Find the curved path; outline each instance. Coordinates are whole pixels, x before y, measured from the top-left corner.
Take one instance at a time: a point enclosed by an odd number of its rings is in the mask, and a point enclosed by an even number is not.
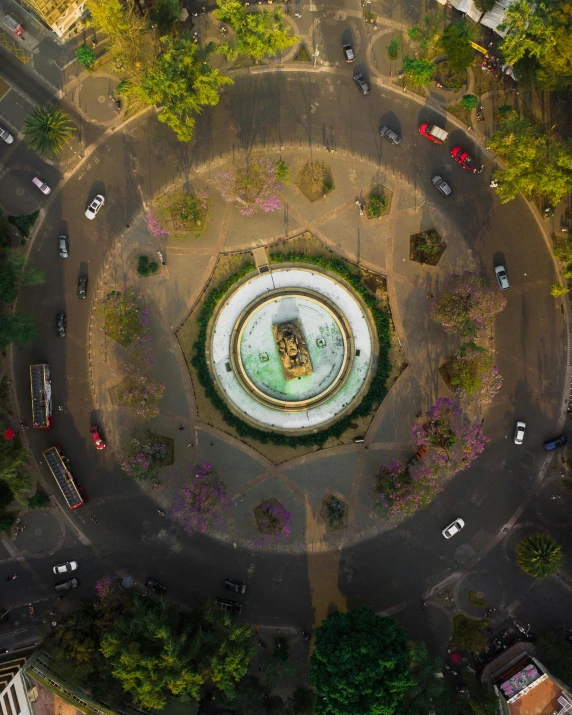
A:
[[[15,379],[21,405],[29,400],[27,370],[31,361],[46,360],[52,365],[55,400],[64,399],[66,408],[50,434],[29,434],[34,454],[61,441],[90,497],[90,506],[67,517],[83,530],[83,547],[71,535],[62,559],[84,548],[85,580],[115,568],[142,579],[151,574],[167,581],[174,598],[193,603],[215,593],[222,577],[243,574],[251,585],[247,618],[262,623],[306,624],[322,618],[330,603],[352,606],[365,601],[377,610],[398,610],[485,555],[518,509],[532,496],[544,459],[540,442],[557,431],[563,408],[562,383],[566,368],[566,331],[562,312],[547,290],[556,277],[548,248],[532,213],[520,198],[502,207],[488,187],[489,161],[481,177],[470,176],[454,164],[445,147],[437,147],[416,133],[419,122],[439,120],[434,111],[389,88],[374,87],[368,98],[359,97],[348,70],[329,69],[326,73],[281,72],[240,76],[215,110],[203,113],[192,145],[181,145],[150,113],[129,123],[121,133],[111,134],[70,177],[52,204],[31,250],[31,263],[46,269],[47,285],[23,292],[18,308],[36,313],[41,334],[31,349],[15,349]],[[127,230],[147,200],[175,181],[193,177],[196,168],[208,180],[222,160],[255,148],[314,151],[325,158],[324,143],[337,151],[332,158],[347,170],[347,202],[359,194],[361,165],[370,162],[405,188],[403,204],[394,208],[450,228],[449,270],[464,270],[469,262],[491,274],[495,262],[507,265],[511,282],[508,306],[496,321],[494,339],[503,388],[486,416],[485,429],[492,441],[471,470],[452,481],[428,511],[410,517],[397,528],[335,552],[313,554],[254,552],[201,536],[187,537],[158,518],[154,501],[122,477],[109,454],[96,455],[85,437],[90,423],[100,419],[93,406],[87,351],[90,302],[76,300],[77,272],[89,273],[90,295],[108,261],[120,258],[116,238]],[[447,340],[427,319],[426,292],[438,293],[443,274],[407,274],[408,231],[405,225],[383,240],[372,230],[362,243],[358,215],[340,224],[343,235],[332,247],[354,259],[363,259],[390,276],[392,309],[408,363],[419,367],[427,362],[428,350],[435,350],[426,384],[418,385],[412,399],[416,409],[428,407],[436,393],[438,356],[447,352]],[[399,410],[386,400],[379,443],[407,445],[407,420],[392,420]],[[215,254],[234,247],[225,242],[235,217],[226,217],[216,239],[202,254],[202,281],[207,277]],[[356,450],[354,489],[378,468],[380,454]],[[468,524],[461,538],[444,543],[440,528],[460,514]],[[99,192],[106,194],[107,204],[94,222],[87,221],[83,215],[88,198]],[[448,201],[435,194],[429,179],[438,172],[452,184],[455,192]],[[54,339],[53,316],[64,307],[68,315],[68,336],[64,342]],[[381,141],[377,128],[385,121],[405,137],[397,148]],[[511,444],[511,433],[516,417],[528,423],[527,441],[521,449]],[[271,230],[253,223],[252,233],[233,245],[261,245]],[[56,238],[60,229],[70,233],[70,259],[58,260]],[[310,459],[309,479],[328,465],[328,452]],[[472,148],[463,133],[450,127],[453,140]],[[38,580],[48,583],[48,566],[37,563]],[[435,609],[434,629],[441,628],[442,609]],[[313,225],[319,217],[307,214],[301,224]],[[86,518],[97,510],[99,521],[94,527]],[[116,277],[118,289],[129,276]]]

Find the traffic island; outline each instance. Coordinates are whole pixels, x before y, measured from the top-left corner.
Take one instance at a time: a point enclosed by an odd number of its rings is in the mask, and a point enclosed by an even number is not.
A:
[[[316,161],[306,161],[300,169],[298,175],[296,184],[299,189],[309,201],[313,202],[325,197],[334,190],[334,182],[332,172],[330,166],[324,162]]]
[[[422,265],[437,266],[447,247],[447,243],[434,229],[410,235],[410,260],[420,263]]]

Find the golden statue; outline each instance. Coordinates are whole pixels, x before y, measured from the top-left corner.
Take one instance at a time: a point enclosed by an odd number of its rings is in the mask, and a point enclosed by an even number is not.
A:
[[[283,369],[284,376],[287,381],[295,378],[309,375],[313,372],[309,353],[302,332],[299,320],[295,320],[290,322],[279,325],[273,325],[273,332],[278,350]]]

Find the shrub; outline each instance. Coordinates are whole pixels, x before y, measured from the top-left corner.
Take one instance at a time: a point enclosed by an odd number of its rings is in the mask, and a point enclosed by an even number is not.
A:
[[[36,211],[28,215],[10,216],[8,218],[8,222],[15,226],[19,230],[23,237],[27,238],[39,215],[39,211]]]
[[[27,499],[27,504],[28,508],[33,509],[41,509],[45,508],[50,505],[50,497],[44,492],[39,490],[33,495]]]
[[[127,288],[124,292],[118,291],[113,291],[109,293],[96,304],[95,313],[102,325],[103,330],[109,338],[124,346],[128,346],[137,341],[141,341],[147,333],[148,313],[149,309],[141,304],[142,296],[138,295],[132,288]]]
[[[367,213],[368,217],[373,218],[379,218],[386,209],[387,207],[387,202],[386,198],[378,194],[371,194],[369,198],[369,202],[367,208]]]
[[[153,274],[157,272],[159,267],[155,261],[150,261],[148,257],[144,255],[138,256],[138,261],[137,272],[140,276],[145,277]]]
[[[0,515],[0,530],[9,530],[13,525],[15,520],[15,516],[7,513]]]
[[[269,536],[277,537],[278,538],[290,535],[290,527],[292,515],[285,507],[274,499],[272,499],[262,504],[255,509],[255,514],[259,533]]]
[[[14,498],[13,492],[8,484],[0,479],[0,513],[2,513],[6,507],[10,505]]]
[[[570,287],[564,286],[560,283],[552,284],[550,293],[552,297],[561,297],[566,294],[570,292]]]
[[[402,39],[400,35],[399,37],[395,38],[391,41],[387,47],[387,52],[389,60],[396,60],[398,57],[400,49],[402,44]]]
[[[332,528],[343,526],[344,519],[346,515],[347,508],[344,502],[333,495],[330,495],[324,503],[324,515],[327,523]]]
[[[465,94],[460,101],[461,106],[467,110],[470,111],[474,109],[478,106],[478,99],[475,95],[471,94]]]
[[[85,69],[92,72],[96,61],[96,54],[93,48],[88,47],[84,44],[76,49],[76,57],[78,61]]]
[[[284,159],[280,159],[275,162],[275,175],[277,180],[283,183],[289,183],[289,168],[287,164],[282,160]]]
[[[413,85],[423,87],[430,83],[433,79],[434,74],[436,69],[435,65],[432,61],[419,58],[411,58],[407,56],[403,58],[403,72],[409,79]]]

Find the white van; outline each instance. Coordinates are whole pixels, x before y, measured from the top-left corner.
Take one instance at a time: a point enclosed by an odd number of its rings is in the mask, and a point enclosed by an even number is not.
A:
[[[32,180],[32,182],[43,194],[48,195],[51,193],[51,188],[44,182],[39,178],[35,176]]]

